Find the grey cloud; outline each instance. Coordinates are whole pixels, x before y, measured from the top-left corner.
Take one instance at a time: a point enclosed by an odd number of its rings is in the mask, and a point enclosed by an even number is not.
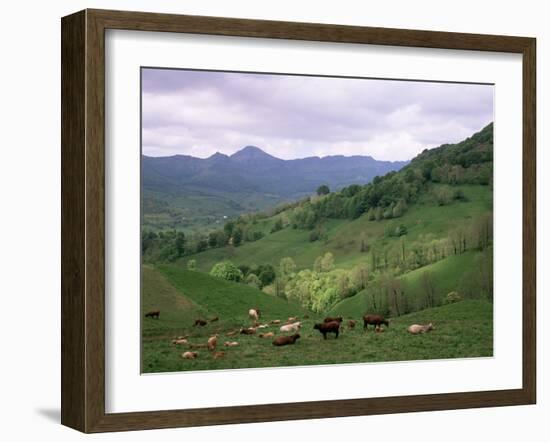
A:
[[[315,155],[353,154],[370,155],[378,159],[409,159],[424,148],[459,141],[493,120],[493,86],[484,85],[357,79],[153,69],[143,69],[142,74],[143,98],[143,153],[156,156],[182,154],[206,157],[218,151],[230,154],[249,144],[254,144],[280,158],[294,158]]]

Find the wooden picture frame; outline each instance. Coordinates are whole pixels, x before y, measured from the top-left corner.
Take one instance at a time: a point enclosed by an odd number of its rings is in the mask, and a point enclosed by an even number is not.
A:
[[[536,306],[535,301],[536,271],[536,41],[532,38],[302,23],[99,10],[85,10],[62,18],[62,321],[62,424],[84,432],[99,432],[332,417],[530,404],[536,401]],[[517,389],[291,403],[107,414],[105,410],[105,112],[105,33],[106,29],[152,31],[379,45],[502,52],[522,54],[523,76],[523,326],[523,386]]]

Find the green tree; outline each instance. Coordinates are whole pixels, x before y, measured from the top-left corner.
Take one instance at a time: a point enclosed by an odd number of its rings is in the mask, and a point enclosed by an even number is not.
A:
[[[177,256],[179,257],[183,256],[183,255],[185,251],[185,245],[186,241],[184,232],[179,231],[176,235],[175,242],[175,247]]]
[[[274,233],[283,229],[283,222],[281,217],[279,217],[276,221],[271,229],[270,233]]]
[[[330,190],[328,186],[326,185],[322,185],[318,187],[317,191],[317,195],[321,196],[324,195],[328,195],[330,192]]]
[[[285,257],[280,260],[279,266],[279,270],[281,277],[285,278],[289,278],[295,273],[296,269],[296,265],[294,261],[291,257]]]
[[[242,243],[243,233],[241,228],[235,228],[233,231],[233,244],[236,248],[237,247]]]
[[[332,253],[328,252],[322,257],[322,258],[320,263],[322,272],[328,272],[334,269],[334,257]]]
[[[232,262],[227,260],[218,263],[213,266],[210,272],[210,275],[216,277],[231,281],[239,282],[243,279],[243,275],[239,268]]]
[[[256,275],[253,273],[249,273],[246,278],[245,281],[246,284],[257,288],[261,288],[261,282],[257,275]]]

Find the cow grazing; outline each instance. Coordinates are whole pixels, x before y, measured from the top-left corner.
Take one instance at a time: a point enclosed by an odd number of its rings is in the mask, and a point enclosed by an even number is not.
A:
[[[324,319],[324,323],[332,322],[336,322],[334,321],[341,323],[343,322],[343,320],[342,316],[337,316],[339,317],[327,317]]]
[[[356,324],[356,321],[354,320],[349,320],[348,322],[348,326],[350,329],[354,329]]]
[[[248,327],[250,328],[242,328],[240,331],[241,334],[250,335],[255,334],[256,332],[256,328],[252,327]]]
[[[274,336],[274,333],[272,332],[268,332],[266,333],[262,333],[258,334],[258,337],[261,338],[269,338]]]
[[[366,330],[368,329],[368,325],[373,325],[375,329],[377,326],[381,326],[383,324],[387,326],[385,327],[389,327],[389,322],[381,316],[379,315],[364,315],[363,317],[364,327],[362,327]]]
[[[205,326],[207,323],[207,321],[199,318],[194,321],[194,326]]]
[[[194,352],[188,351],[186,352],[185,352],[180,356],[185,359],[193,359],[197,358],[198,354],[198,352]]]
[[[258,321],[261,316],[261,313],[259,309],[257,308],[251,308],[248,313],[250,319],[256,321]]]
[[[218,318],[220,317],[216,316],[212,318],[211,317],[210,322],[216,322],[220,319]]]
[[[160,310],[156,310],[154,311],[150,311],[145,314],[145,317],[149,317],[153,319],[154,318],[159,319],[160,317]]]
[[[227,341],[223,344],[227,347],[232,347],[239,346],[239,342],[235,341]]]
[[[297,332],[301,327],[301,322],[293,322],[295,323],[287,324],[286,324],[280,327],[280,331],[285,333],[286,332]]]
[[[217,335],[214,335],[209,338],[207,342],[208,349],[213,352],[216,348],[217,344]]]
[[[432,323],[431,323],[423,325],[415,324],[414,324],[408,327],[407,331],[412,334],[416,334],[425,333],[430,331],[434,329],[434,327]]]
[[[340,322],[336,321],[334,321],[330,322],[318,323],[314,325],[313,329],[319,330],[319,331],[323,336],[324,339],[327,339],[327,334],[330,333],[334,333],[335,335],[335,339],[337,339],[339,335],[340,329]]]
[[[282,346],[295,344],[296,340],[300,338],[300,334],[296,333],[296,334],[289,336],[280,336],[276,338],[271,343],[275,346]]]

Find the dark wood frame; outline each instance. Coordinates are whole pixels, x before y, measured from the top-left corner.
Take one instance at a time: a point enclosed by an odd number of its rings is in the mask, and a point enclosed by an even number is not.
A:
[[[62,424],[86,432],[97,432],[333,417],[528,404],[534,404],[536,400],[536,95],[536,40],[532,38],[287,22],[99,10],[85,10],[62,18],[62,339]],[[292,403],[110,414],[105,414],[105,271],[104,267],[105,239],[105,141],[105,81],[105,29],[118,29],[270,38],[464,50],[491,51],[522,54],[523,61],[523,385],[520,389]]]

